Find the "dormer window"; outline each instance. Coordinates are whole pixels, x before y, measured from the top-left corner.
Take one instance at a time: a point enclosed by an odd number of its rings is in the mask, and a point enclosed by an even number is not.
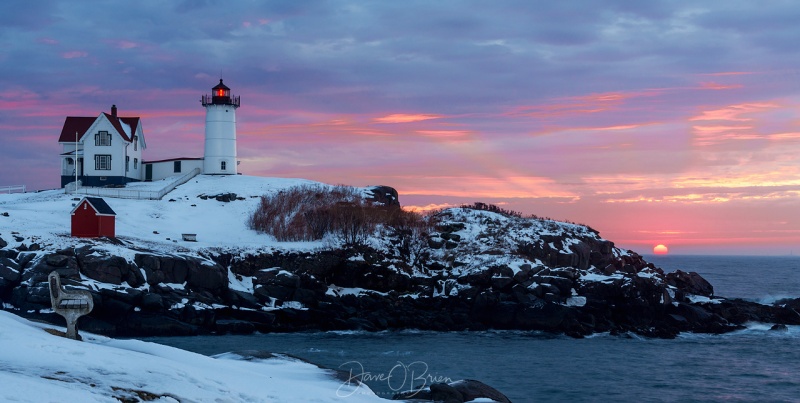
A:
[[[95,145],[98,146],[110,146],[111,144],[111,134],[110,134],[106,131],[99,131],[99,132],[95,134]]]

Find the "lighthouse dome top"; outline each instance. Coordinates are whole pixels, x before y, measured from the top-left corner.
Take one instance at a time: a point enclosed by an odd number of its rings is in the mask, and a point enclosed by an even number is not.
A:
[[[236,108],[240,107],[240,98],[232,96],[231,93],[230,88],[223,84],[223,80],[221,78],[219,84],[213,87],[211,96],[203,95],[201,99],[201,102],[204,107],[211,105],[227,105]]]
[[[211,89],[215,91],[215,92],[219,90],[224,90],[229,91],[230,89],[230,88],[223,84],[223,79],[220,79],[220,83]]]

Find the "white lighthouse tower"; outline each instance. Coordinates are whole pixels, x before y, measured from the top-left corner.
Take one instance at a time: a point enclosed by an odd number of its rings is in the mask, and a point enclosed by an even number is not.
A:
[[[229,175],[237,174],[236,127],[235,111],[240,105],[240,98],[232,96],[228,87],[223,84],[223,80],[221,78],[219,84],[212,88],[212,96],[203,95],[201,101],[203,106],[206,110],[205,137],[203,168],[203,174]]]

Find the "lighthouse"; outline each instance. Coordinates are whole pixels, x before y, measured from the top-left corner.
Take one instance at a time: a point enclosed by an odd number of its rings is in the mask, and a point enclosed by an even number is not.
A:
[[[232,96],[229,88],[223,84],[223,80],[221,78],[219,84],[212,88],[212,96],[203,95],[201,99],[202,104],[206,111],[204,156],[203,163],[203,174],[222,175],[230,175],[237,174],[236,127],[235,111],[240,105],[240,98]]]

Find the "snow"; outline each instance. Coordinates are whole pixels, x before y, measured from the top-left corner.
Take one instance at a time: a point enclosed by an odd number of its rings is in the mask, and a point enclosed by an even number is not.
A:
[[[137,200],[105,197],[104,199],[116,213],[116,234],[119,239],[133,246],[166,253],[198,251],[208,249],[240,250],[245,253],[258,253],[277,249],[286,250],[309,251],[324,247],[324,242],[278,242],[271,236],[249,229],[247,223],[250,215],[256,208],[262,195],[274,193],[293,186],[313,184],[329,186],[304,179],[271,178],[241,175],[219,176],[199,175],[166,195],[162,200]],[[0,236],[13,247],[35,243],[54,249],[73,247],[76,239],[69,237],[71,223],[70,212],[82,196],[63,193],[63,189],[30,193],[0,194],[0,213],[8,213],[8,217],[0,216]],[[162,189],[169,181],[130,183],[127,188],[145,191]],[[128,248],[107,244],[102,247],[110,253],[132,260],[135,252]],[[216,195],[223,193],[233,193],[244,199],[225,203],[211,198],[207,200],[199,199],[199,195]],[[197,242],[182,241],[182,233],[197,233]],[[11,232],[17,232],[24,240],[16,242]]]
[[[610,275],[605,275],[597,273],[586,273],[581,275],[580,279],[584,281],[605,282],[609,282],[618,279],[622,279],[625,277],[621,274],[617,273]]]
[[[121,120],[118,120],[124,131],[126,135],[129,139],[132,138],[131,127],[131,126],[124,122],[120,119]]]
[[[238,276],[232,273],[229,268],[228,272],[229,288],[236,291],[239,291],[251,294],[254,292],[253,277],[245,276]]]
[[[714,299],[704,296],[691,294],[687,294],[686,296],[688,300],[692,303],[697,303],[718,304],[722,301],[718,299]]]
[[[374,290],[365,289],[356,287],[346,288],[348,287],[339,287],[333,284],[328,287],[326,294],[331,296],[340,297],[347,295],[351,295],[358,296],[364,294],[376,294],[385,296],[388,295],[387,293]]]
[[[383,401],[364,385],[347,384],[333,377],[333,372],[293,358],[281,357],[262,359],[230,353],[209,357],[161,345],[134,340],[119,340],[83,333],[83,343],[47,333],[44,329],[65,329],[27,321],[7,312],[0,311],[0,344],[12,348],[0,348],[0,384],[14,386],[0,388],[0,401],[31,402],[55,401],[94,402],[119,402],[121,397],[136,397],[136,393],[153,395],[163,402],[198,402],[205,401],[228,402],[336,402],[374,402]]]

